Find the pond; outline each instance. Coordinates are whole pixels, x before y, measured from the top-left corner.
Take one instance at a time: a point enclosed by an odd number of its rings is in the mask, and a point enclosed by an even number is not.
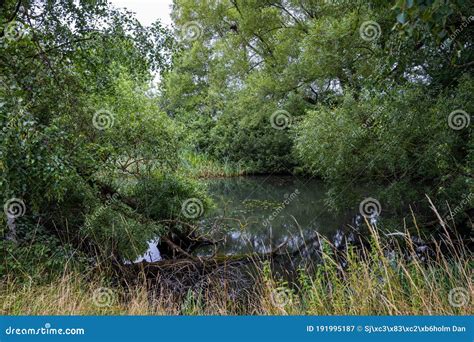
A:
[[[273,176],[253,176],[211,179],[205,181],[209,194],[213,198],[215,206],[203,215],[202,219],[198,223],[198,230],[200,237],[219,242],[214,245],[201,247],[197,251],[197,256],[205,256],[216,255],[225,256],[234,255],[239,256],[251,253],[268,253],[283,245],[287,251],[296,251],[307,241],[314,239],[318,233],[332,239],[338,230],[354,220],[354,211],[336,215],[329,211],[325,201],[327,188],[322,181],[315,179],[307,179],[294,176]],[[158,240],[148,241],[149,247],[146,253],[134,261],[135,263],[143,261],[153,262],[161,260],[161,254],[157,247]]]
[[[340,228],[351,221],[353,213],[349,213],[336,216],[329,211],[324,201],[327,188],[321,180],[299,178],[294,176],[251,176],[247,177],[213,179],[207,181],[209,192],[215,203],[215,208],[206,213],[204,218],[200,223],[201,233],[209,236],[220,241],[217,248],[217,254],[224,255],[240,255],[252,252],[267,253],[284,244],[289,249],[296,249],[305,241],[315,236],[317,232],[323,235],[332,236]],[[207,255],[210,250],[205,250],[200,252]]]

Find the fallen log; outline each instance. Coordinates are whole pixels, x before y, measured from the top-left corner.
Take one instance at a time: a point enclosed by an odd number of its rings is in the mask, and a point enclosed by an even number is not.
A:
[[[144,261],[139,263],[131,264],[121,265],[121,272],[129,277],[136,277],[141,274],[148,278],[153,278],[158,276],[162,273],[170,272],[174,271],[178,273],[187,272],[197,272],[203,274],[208,270],[223,267],[240,266],[258,261],[265,260],[279,256],[279,252],[287,245],[286,241],[267,253],[251,253],[239,255],[217,255],[210,257],[199,257],[191,255],[185,251],[168,239],[164,237],[164,241],[172,246],[182,254],[186,256],[185,258],[166,259],[155,262],[150,262]]]

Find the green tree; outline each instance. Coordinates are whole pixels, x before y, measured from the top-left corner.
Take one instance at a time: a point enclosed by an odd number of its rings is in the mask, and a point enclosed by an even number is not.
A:
[[[176,176],[178,150],[182,147],[178,139],[178,128],[168,116],[159,109],[157,100],[150,92],[149,84],[153,77],[152,71],[163,72],[169,66],[173,39],[159,22],[145,28],[129,13],[116,10],[104,1],[23,1],[2,1],[0,21],[1,52],[0,57],[1,84],[0,93],[0,171],[0,185],[5,212],[1,217],[4,239],[0,241],[3,267],[13,267],[15,260],[22,260],[27,246],[37,246],[42,255],[31,253],[31,257],[40,260],[60,255],[65,258],[82,253],[121,261],[134,258],[146,249],[146,240],[160,233],[165,234],[173,228],[158,221],[182,216],[176,205],[167,212],[163,210],[151,213],[146,203],[137,199],[135,195],[165,187],[171,181],[162,179],[164,172],[175,180],[179,193],[168,192],[169,197],[159,197],[162,203],[183,201],[187,198],[201,196],[195,185]],[[140,184],[145,181],[155,185],[144,189]]]
[[[467,1],[340,1],[244,0],[213,1],[175,0],[173,14],[178,34],[183,35],[182,50],[165,79],[164,101],[183,100],[187,105],[181,108],[187,125],[198,120],[198,113],[217,111],[213,122],[202,132],[205,149],[221,159],[244,160],[261,172],[287,170],[293,167],[325,179],[332,185],[332,204],[343,202],[353,207],[358,202],[350,184],[371,182],[382,186],[383,192],[373,189],[374,195],[384,199],[395,209],[407,209],[407,205],[425,201],[425,192],[436,197],[444,211],[445,199],[455,205],[463,193],[472,189],[472,129],[454,130],[448,126],[449,114],[462,109],[465,122],[471,118],[472,102],[467,95],[472,87],[472,25],[464,25],[472,16],[472,4]],[[286,110],[292,117],[292,128],[280,131],[271,129],[269,117],[277,110]],[[173,91],[168,93],[169,81],[186,73],[186,86],[173,82]],[[206,100],[213,94],[220,94],[213,103]],[[196,51],[206,51],[198,58],[191,58]],[[186,68],[184,61],[192,61],[192,68]]]

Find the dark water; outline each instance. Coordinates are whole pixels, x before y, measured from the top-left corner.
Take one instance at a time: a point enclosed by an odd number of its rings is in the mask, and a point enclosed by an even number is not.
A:
[[[324,201],[326,188],[320,180],[309,180],[292,176],[254,176],[247,177],[215,179],[207,181],[209,192],[215,201],[216,207],[206,214],[205,218],[201,222],[201,232],[208,235],[214,239],[220,240],[217,249],[218,254],[230,255],[239,255],[252,252],[267,253],[285,242],[285,248],[296,249],[306,240],[314,237],[316,232],[325,235],[330,236],[345,224],[350,222],[351,214],[334,216],[329,211]],[[211,250],[204,250],[200,253],[207,254]]]

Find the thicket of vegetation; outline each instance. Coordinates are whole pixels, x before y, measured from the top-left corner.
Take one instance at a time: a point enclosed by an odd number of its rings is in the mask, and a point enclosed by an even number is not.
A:
[[[61,268],[60,264],[72,259],[93,257],[109,261],[135,258],[147,248],[146,241],[167,229],[159,221],[181,217],[181,202],[190,197],[203,197],[199,186],[178,175],[181,128],[160,109],[149,85],[153,72],[166,70],[173,42],[168,32],[159,23],[145,29],[131,14],[115,10],[105,3],[59,1],[8,1],[2,5],[2,52],[0,56],[1,80],[1,130],[0,134],[1,176],[0,183],[5,212],[1,217],[3,238],[0,243],[2,256],[1,273],[25,272],[36,264],[54,269]]]
[[[366,254],[362,262],[353,250],[349,253],[347,269],[342,274],[339,264],[335,263],[330,241],[323,239],[323,263],[317,266],[313,274],[304,269],[298,271],[296,284],[289,284],[274,273],[268,260],[254,259],[253,263],[256,268],[255,284],[224,282],[216,275],[207,278],[204,286],[191,286],[184,294],[178,295],[175,286],[159,276],[156,280],[157,288],[151,292],[149,283],[143,279],[125,285],[111,286],[110,282],[87,273],[80,275],[66,271],[53,283],[18,282],[9,278],[2,288],[0,304],[4,312],[11,314],[46,315],[124,315],[277,315],[472,315],[472,308],[469,304],[469,295],[473,290],[471,278],[472,263],[465,259],[467,251],[454,245],[452,241],[437,242],[435,262],[427,265],[419,259],[392,258],[386,255],[386,240],[374,232],[371,239],[374,248]],[[444,254],[439,247],[446,242],[453,255]],[[416,247],[408,238],[405,242],[412,250]],[[404,252],[397,246],[397,253]]]
[[[327,202],[334,208],[358,206],[360,199],[351,191],[355,183],[370,186],[375,197],[399,214],[414,209],[414,213],[424,217],[425,193],[431,197],[442,214],[458,206],[449,224],[470,229],[472,212],[474,144],[470,122],[473,109],[473,5],[471,1],[396,0],[350,1],[301,0],[175,0],[173,9],[174,29],[164,28],[159,22],[144,28],[131,13],[116,9],[105,1],[72,1],[6,0],[0,2],[0,189],[5,211],[0,220],[0,278],[30,279],[34,275],[42,280],[73,265],[83,268],[131,261],[146,250],[148,240],[187,229],[199,215],[182,213],[185,200],[198,199],[202,207],[192,208],[199,213],[212,205],[196,178],[251,173],[296,173],[324,179],[331,186]],[[316,288],[306,300],[324,304]],[[417,273],[421,280],[435,279],[434,273]],[[406,281],[417,282],[406,265]],[[459,257],[457,266],[464,272],[466,265]],[[445,266],[442,282],[452,275]],[[161,76],[159,86],[154,83],[157,73]],[[426,287],[430,294],[439,289]],[[300,312],[314,312],[305,307]]]
[[[467,121],[472,110],[473,6],[469,1],[230,1],[196,2],[192,0],[178,0],[175,5],[174,18],[179,30],[189,34],[192,39],[184,39],[185,49],[173,56],[173,67],[165,73],[162,99],[166,113],[193,128],[190,140],[196,150],[208,153],[216,158],[245,163],[255,172],[302,172],[324,178],[330,183],[333,207],[357,203],[350,191],[354,183],[383,185],[383,191],[373,193],[378,199],[399,210],[424,202],[426,192],[442,204],[448,201],[453,204],[472,189],[473,142],[472,129],[467,123],[462,130],[455,130],[448,123],[449,114],[459,109],[468,114],[457,119]]]

